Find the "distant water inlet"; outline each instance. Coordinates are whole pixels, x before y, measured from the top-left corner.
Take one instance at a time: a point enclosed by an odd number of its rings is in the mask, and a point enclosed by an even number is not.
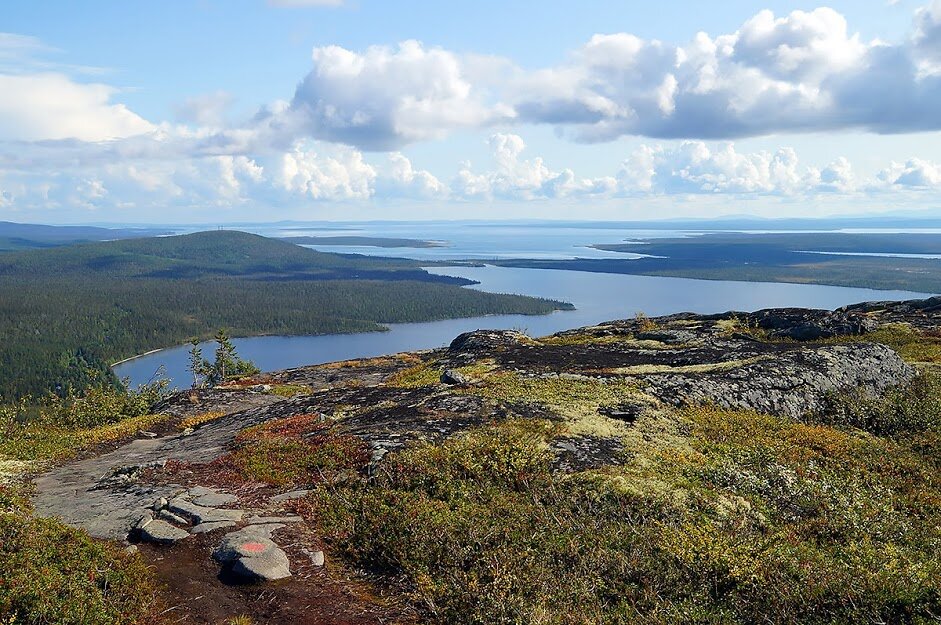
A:
[[[470,288],[499,293],[514,293],[566,301],[576,305],[575,311],[560,311],[544,316],[507,315],[390,325],[388,332],[311,336],[265,336],[236,339],[235,343],[241,356],[252,360],[264,371],[342,360],[446,346],[459,333],[482,328],[524,330],[533,337],[605,321],[632,317],[639,313],[656,316],[681,312],[714,313],[732,310],[747,311],[775,307],[833,308],[862,301],[910,299],[928,297],[924,293],[796,284],[736,282],[578,272],[574,271],[487,267],[433,267],[428,272],[467,278],[481,283]],[[180,346],[142,355],[115,365],[114,370],[119,377],[128,377],[132,385],[147,383],[159,369],[171,378],[175,387],[186,387],[190,378],[187,368],[188,346]],[[204,351],[212,350],[212,344],[205,344]]]

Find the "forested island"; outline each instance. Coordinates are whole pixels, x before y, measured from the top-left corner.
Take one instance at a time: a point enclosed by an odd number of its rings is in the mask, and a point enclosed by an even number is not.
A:
[[[808,232],[802,233],[745,233],[723,232],[684,237],[635,240],[618,244],[598,244],[591,247],[602,250],[646,255],[641,258],[581,258],[572,260],[516,259],[493,261],[501,266],[568,270],[718,280],[798,283],[881,289],[897,289],[928,293],[941,293],[941,259],[924,257],[941,254],[941,234]]]
[[[187,235],[101,242],[0,255],[0,396],[6,400],[51,393],[62,394],[116,381],[109,367],[113,362],[154,349],[181,344],[193,338],[209,338],[219,327],[227,327],[234,336],[265,334],[321,334],[384,330],[382,324],[509,313],[544,314],[570,305],[528,297],[492,294],[460,288],[469,281],[428,274],[415,261],[316,252],[290,243],[236,231],[213,231]]]

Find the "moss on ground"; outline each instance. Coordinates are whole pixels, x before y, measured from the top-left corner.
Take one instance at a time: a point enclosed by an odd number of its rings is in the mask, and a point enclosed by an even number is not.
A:
[[[440,383],[440,378],[442,373],[442,369],[432,362],[420,362],[396,373],[389,377],[385,383],[388,386],[404,388],[415,388],[435,385]]]
[[[205,424],[216,420],[226,415],[228,413],[221,411],[205,411],[185,418],[180,421],[179,426],[181,429],[196,428]]]
[[[532,377],[523,376],[513,372],[499,371],[490,374],[481,383],[463,391],[506,402],[534,404],[545,407],[564,420],[567,432],[574,435],[588,435],[608,438],[622,436],[630,429],[624,422],[601,415],[599,409],[617,406],[625,402],[655,403],[653,399],[642,392],[632,381],[614,378],[610,379],[560,376]]]
[[[281,397],[289,398],[308,395],[312,393],[313,391],[310,386],[298,384],[280,384],[276,385],[273,385],[268,392]]]

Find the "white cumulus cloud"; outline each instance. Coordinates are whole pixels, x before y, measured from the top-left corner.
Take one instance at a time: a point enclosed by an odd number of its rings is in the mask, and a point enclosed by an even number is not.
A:
[[[415,141],[440,137],[450,130],[462,127],[480,127],[512,117],[512,111],[507,107],[492,103],[465,78],[462,59],[458,55],[440,48],[427,48],[417,41],[405,41],[396,48],[375,45],[360,53],[336,46],[317,47],[313,52],[314,67],[297,88],[290,108],[298,131],[318,139],[344,143],[371,150],[390,150]]]
[[[64,75],[55,72],[29,75],[0,75],[0,140],[27,141],[74,139],[85,141],[100,141],[133,136],[153,130],[153,125],[121,104],[111,102],[116,89],[107,85],[78,83]]]
[[[935,163],[918,158],[913,158],[903,163],[894,163],[881,171],[878,177],[880,181],[889,186],[913,188],[936,188],[941,187],[941,164]]]

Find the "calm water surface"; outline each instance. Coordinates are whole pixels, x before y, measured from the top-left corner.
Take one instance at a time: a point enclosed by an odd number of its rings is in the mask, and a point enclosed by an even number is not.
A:
[[[428,269],[434,273],[464,277],[479,281],[473,288],[491,292],[524,294],[572,302],[578,309],[541,316],[505,315],[478,318],[391,325],[388,332],[316,336],[242,338],[235,341],[240,355],[255,362],[263,370],[274,370],[326,362],[444,346],[462,332],[483,328],[522,329],[535,336],[605,321],[632,317],[639,312],[652,316],[682,312],[713,313],[731,310],[748,311],[771,307],[835,308],[846,304],[869,300],[896,300],[926,297],[921,293],[812,285],[718,281],[576,272],[572,271],[486,267],[442,267]],[[188,345],[149,354],[114,367],[118,377],[128,377],[133,385],[145,383],[162,367],[176,386],[186,386],[190,377],[186,370]],[[204,353],[210,354],[214,345],[205,344]]]

